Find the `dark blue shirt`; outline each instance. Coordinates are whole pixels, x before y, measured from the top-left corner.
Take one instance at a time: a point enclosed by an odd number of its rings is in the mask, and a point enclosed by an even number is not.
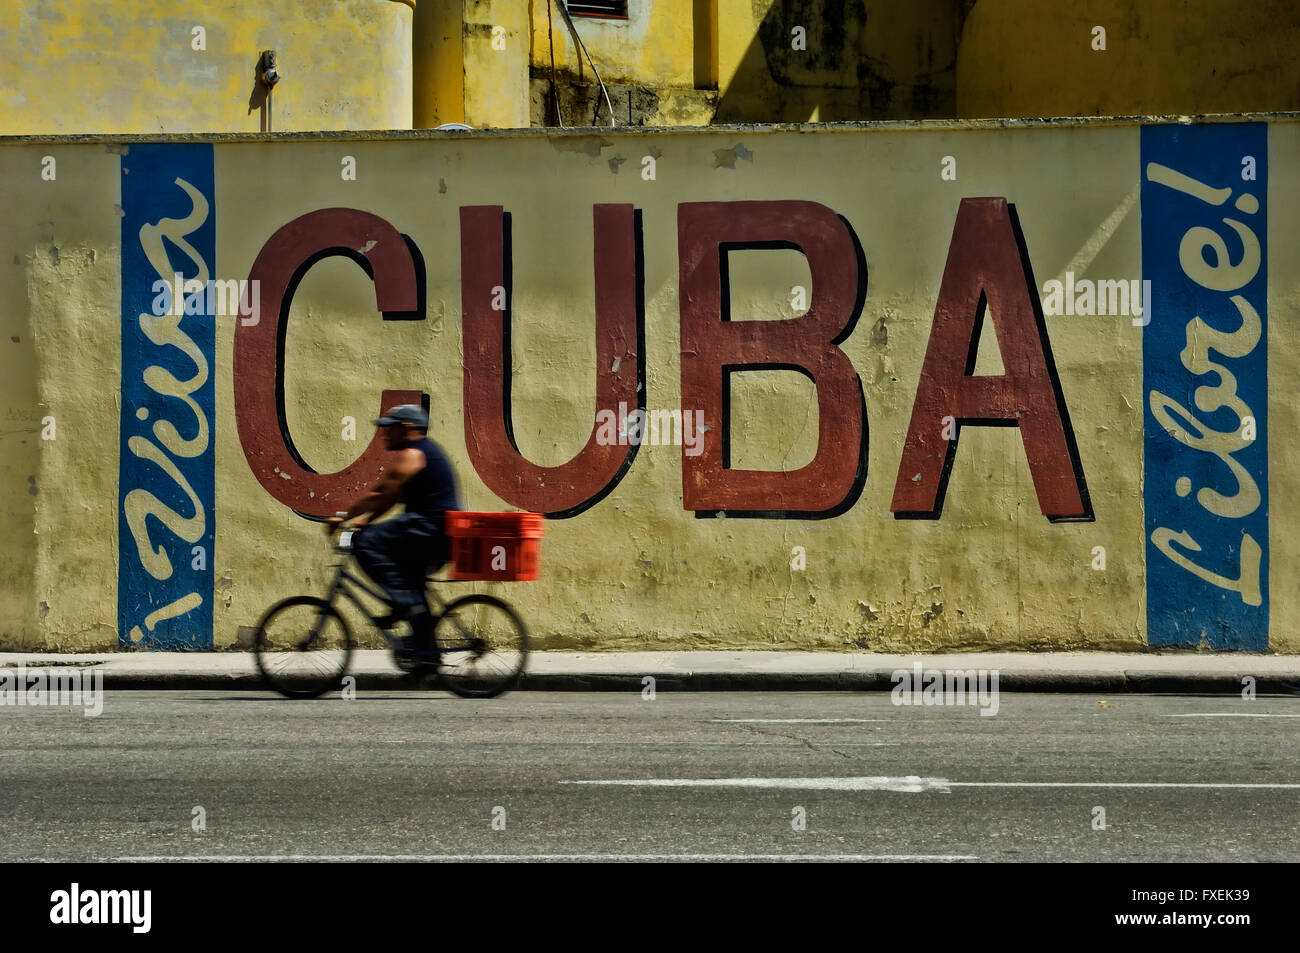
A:
[[[443,528],[444,514],[447,510],[460,510],[456,480],[450,461],[440,447],[425,436],[409,445],[425,454],[426,466],[407,481],[402,488],[402,501],[407,512],[421,515],[435,523],[440,532]]]

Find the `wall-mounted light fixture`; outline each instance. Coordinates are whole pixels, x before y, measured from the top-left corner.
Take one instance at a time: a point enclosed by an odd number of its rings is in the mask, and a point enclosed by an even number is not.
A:
[[[258,77],[260,82],[269,89],[279,83],[280,75],[276,66],[276,52],[272,50],[261,51],[258,67]]]

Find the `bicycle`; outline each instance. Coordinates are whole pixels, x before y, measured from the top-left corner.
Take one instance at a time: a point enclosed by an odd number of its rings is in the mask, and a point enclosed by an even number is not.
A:
[[[341,555],[334,578],[325,598],[303,595],[287,598],[271,606],[260,619],[253,640],[255,660],[263,679],[278,692],[290,698],[314,698],[342,685],[355,646],[348,624],[334,604],[339,595],[346,598],[364,614],[386,640],[398,667],[418,677],[432,672],[451,693],[468,698],[493,698],[515,686],[522,674],[530,648],[526,625],[510,604],[489,594],[470,594],[446,603],[428,584],[425,592],[434,599],[433,647],[424,651],[400,652],[401,641],[390,631],[391,617],[373,615],[358,595],[358,589],[392,609],[389,598],[348,570],[354,532],[344,530],[332,548]],[[447,583],[459,580],[433,578],[431,573],[426,582]]]

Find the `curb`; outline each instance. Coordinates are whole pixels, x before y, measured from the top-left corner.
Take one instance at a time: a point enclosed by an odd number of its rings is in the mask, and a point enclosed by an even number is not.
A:
[[[641,692],[645,675],[654,675],[656,691],[674,692],[889,692],[896,686],[887,672],[805,673],[762,673],[726,672],[617,674],[575,673],[524,673],[516,691],[599,692]],[[1197,694],[1241,696],[1241,676],[1225,674],[1133,673],[1003,673],[999,677],[999,691],[1032,693]],[[103,684],[106,690],[140,691],[145,690],[195,691],[207,690],[269,691],[257,672],[215,673],[114,673],[105,670]],[[427,680],[417,685],[410,676],[395,669],[391,672],[352,672],[359,690],[426,690],[434,685]],[[1255,689],[1258,694],[1300,696],[1300,673],[1293,680],[1282,676],[1257,677]]]

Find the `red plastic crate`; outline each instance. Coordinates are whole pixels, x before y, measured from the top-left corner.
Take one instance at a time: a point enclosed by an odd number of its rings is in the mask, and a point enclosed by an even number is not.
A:
[[[448,511],[445,515],[445,531],[451,544],[452,580],[531,581],[540,578],[540,542],[544,535],[544,515],[525,512],[482,512]]]

